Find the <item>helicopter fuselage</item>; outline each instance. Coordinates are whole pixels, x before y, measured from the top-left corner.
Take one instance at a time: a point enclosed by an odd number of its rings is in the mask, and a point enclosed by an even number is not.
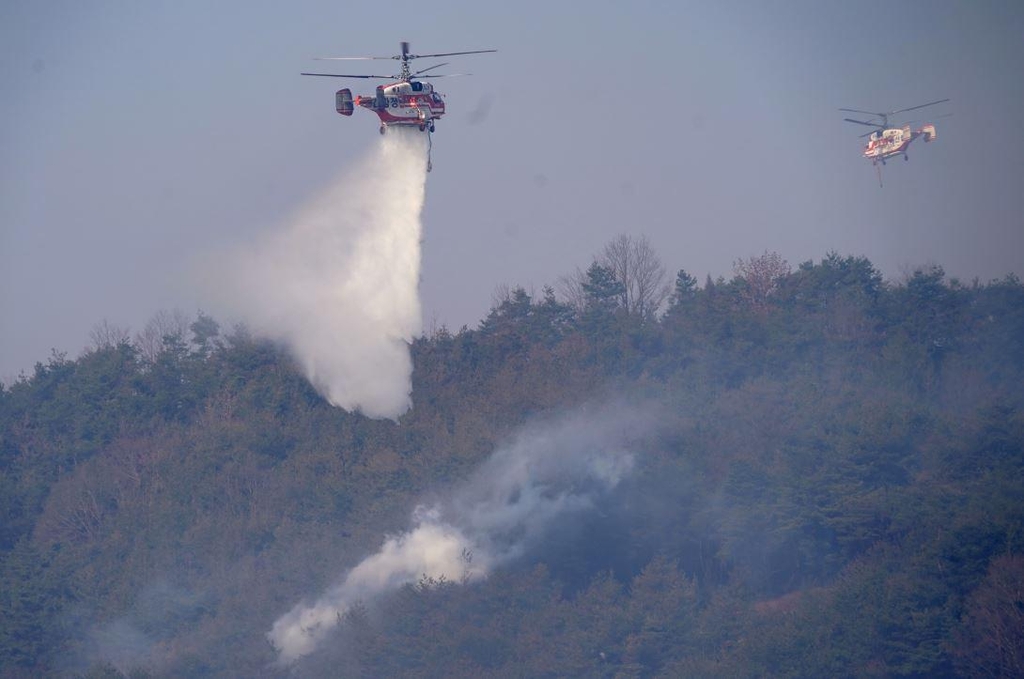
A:
[[[917,130],[913,130],[908,126],[881,129],[871,134],[862,155],[874,163],[885,161],[896,156],[903,155],[906,159],[909,145],[917,138],[923,136],[926,142],[932,142],[936,136],[934,125],[928,124]]]
[[[435,92],[431,84],[413,80],[378,86],[374,94],[357,96],[353,99],[348,89],[339,90],[336,95],[338,114],[351,115],[355,105],[373,111],[380,119],[382,133],[389,126],[414,126],[422,130],[433,129],[433,121],[439,119],[445,112],[445,104],[440,94]]]

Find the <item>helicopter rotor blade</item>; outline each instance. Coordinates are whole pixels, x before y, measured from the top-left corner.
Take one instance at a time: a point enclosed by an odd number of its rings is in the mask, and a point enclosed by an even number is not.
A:
[[[314,60],[390,60],[394,58],[392,57],[361,56],[356,56],[352,57],[313,57]]]
[[[484,53],[492,53],[498,51],[494,49],[489,49],[487,50],[479,50],[432,54],[425,54],[421,55],[409,54],[405,57],[409,59],[439,57],[461,55]]]
[[[887,114],[875,112],[855,109],[845,108],[839,108],[838,111],[861,113],[870,115],[874,116],[883,117]]]
[[[344,78],[375,79],[394,79],[394,76],[372,75],[333,74],[318,73],[302,73],[299,75],[308,76],[333,77]]]
[[[402,54],[391,56],[353,56],[331,57],[312,57],[316,60],[408,60],[414,59],[485,53],[492,53],[498,51],[493,49],[485,50],[464,51],[456,52],[418,55],[409,53],[409,42],[401,42]]]
[[[899,113],[915,110],[929,106],[950,101],[950,98],[934,101],[929,103],[907,108],[895,111],[889,115]]]
[[[849,118],[844,118],[844,122],[845,121],[862,125],[879,128],[880,129],[884,128],[884,125],[877,123],[862,121]]]
[[[442,66],[449,65],[445,62],[443,63],[437,64],[417,71],[412,74],[414,76],[418,76],[418,75]]]

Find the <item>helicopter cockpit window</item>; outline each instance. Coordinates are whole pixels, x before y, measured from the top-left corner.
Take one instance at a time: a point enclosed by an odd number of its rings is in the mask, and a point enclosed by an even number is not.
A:
[[[423,88],[423,86],[421,82],[415,81],[411,83],[412,89],[415,92],[421,92]]]

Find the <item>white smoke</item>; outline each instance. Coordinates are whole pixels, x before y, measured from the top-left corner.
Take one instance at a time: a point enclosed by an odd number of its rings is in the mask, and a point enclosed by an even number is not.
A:
[[[618,407],[579,412],[564,419],[524,429],[507,445],[496,451],[448,501],[414,509],[411,529],[400,535],[386,538],[380,550],[358,564],[314,603],[300,603],[276,621],[267,636],[278,652],[280,663],[288,663],[311,653],[337,624],[340,616],[357,601],[366,601],[425,576],[453,581],[469,581],[484,577],[496,566],[522,555],[556,518],[568,512],[587,510],[597,495],[613,488],[633,469],[634,457],[628,449],[646,422],[634,410]]]
[[[219,277],[219,296],[258,333],[286,342],[313,384],[334,405],[375,417],[396,418],[409,409],[412,367],[408,344],[421,330],[421,310],[417,291],[420,272],[421,209],[424,201],[427,155],[425,135],[414,130],[392,129],[365,160],[358,161],[319,197],[293,217],[283,230],[270,236],[251,250],[232,259]]]
[[[98,613],[84,608],[72,611],[65,622],[69,630],[81,630],[81,635],[72,646],[73,652],[63,659],[67,664],[67,672],[79,676],[85,676],[87,669],[98,664],[109,664],[128,676],[133,668],[144,668],[159,671],[173,661],[173,639],[200,618],[205,610],[206,602],[202,596],[163,580],[159,580],[147,585],[137,592],[130,608],[118,617],[104,621],[97,621]]]

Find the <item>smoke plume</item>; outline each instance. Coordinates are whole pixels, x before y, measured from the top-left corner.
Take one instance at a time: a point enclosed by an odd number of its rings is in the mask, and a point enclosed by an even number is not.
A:
[[[387,537],[379,551],[363,560],[313,603],[302,602],[276,621],[267,636],[279,653],[279,662],[287,663],[313,652],[337,624],[340,615],[356,602],[365,602],[424,576],[466,582],[487,576],[491,569],[522,555],[557,518],[571,512],[587,511],[599,496],[615,487],[633,468],[634,458],[629,449],[644,429],[645,419],[629,408],[609,407],[578,412],[562,419],[525,428],[506,445],[496,451],[448,500],[418,506],[412,513],[410,529],[400,535]]]
[[[111,665],[126,676],[134,669],[144,667],[159,671],[172,661],[174,639],[196,625],[207,609],[205,597],[164,580],[158,580],[142,588],[136,595],[130,608],[119,617],[101,622],[96,622],[97,612],[83,609],[73,610],[64,621],[69,630],[81,630],[73,646],[74,651],[67,657],[67,672],[82,677],[88,672],[88,668],[103,664]]]
[[[285,228],[230,261],[219,282],[220,293],[232,311],[242,316],[255,332],[286,343],[315,387],[334,405],[373,417],[396,418],[408,409],[412,369],[408,343],[421,329],[421,311],[417,291],[420,268],[421,209],[424,201],[427,155],[425,135],[414,130],[392,129],[380,142],[379,146],[291,219]]]

